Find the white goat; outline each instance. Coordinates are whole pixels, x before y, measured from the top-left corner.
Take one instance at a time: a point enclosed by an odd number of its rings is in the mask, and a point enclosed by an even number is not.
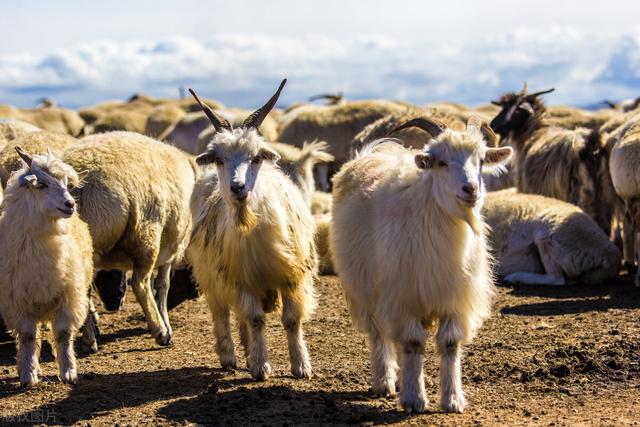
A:
[[[213,314],[216,349],[223,368],[235,368],[236,360],[230,328],[230,306],[234,309],[239,318],[240,332],[248,367],[254,379],[266,380],[271,373],[264,334],[265,314],[275,309],[282,299],[282,321],[287,333],[292,375],[299,378],[311,376],[311,367],[301,325],[314,309],[315,297],[313,286],[317,264],[314,242],[314,224],[310,209],[300,189],[274,164],[279,155],[256,131],[263,119],[273,107],[284,85],[286,79],[272,98],[244,122],[242,128],[232,129],[229,123],[205,105],[201,106],[217,130],[206,151],[195,159],[200,165],[215,164],[196,184],[191,201],[194,226],[191,242],[187,253],[192,265],[194,276]]]
[[[427,405],[423,374],[423,355],[427,328],[437,325],[436,342],[441,358],[440,382],[441,406],[445,411],[462,412],[466,405],[461,382],[461,343],[470,340],[485,318],[489,317],[493,285],[486,235],[487,229],[480,212],[485,190],[481,178],[483,166],[495,167],[505,162],[511,154],[511,148],[487,148],[483,137],[495,137],[478,117],[471,117],[464,132],[454,131],[430,119],[430,134],[434,137],[420,154],[392,142],[384,142],[368,147],[353,160],[346,164],[334,178],[333,221],[330,232],[331,250],[336,271],[341,278],[354,324],[369,333],[372,369],[372,385],[374,392],[395,395],[397,370],[395,347],[401,355],[400,403],[407,412],[423,412]],[[416,125],[410,120],[396,130]]]
[[[0,247],[3,255],[0,259],[0,311],[10,329],[14,330],[17,335],[18,351],[17,360],[20,383],[24,386],[32,386],[38,382],[39,365],[38,361],[39,351],[38,322],[52,322],[56,354],[60,378],[65,382],[74,384],[77,380],[76,362],[73,347],[73,340],[75,333],[87,317],[88,305],[88,293],[93,273],[91,236],[88,227],[75,212],[75,202],[69,192],[69,188],[78,184],[79,177],[71,167],[53,156],[49,150],[48,156],[31,156],[17,146],[16,150],[26,165],[9,179],[4,195],[3,212],[0,218]]]

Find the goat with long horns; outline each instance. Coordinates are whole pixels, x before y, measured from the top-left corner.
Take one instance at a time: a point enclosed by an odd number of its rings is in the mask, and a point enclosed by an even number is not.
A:
[[[286,79],[265,105],[249,116],[240,128],[233,129],[229,123],[204,104],[200,104],[216,129],[206,151],[196,159],[200,165],[214,164],[215,168],[207,169],[195,185],[191,201],[191,207],[194,219],[193,233],[188,253],[193,269],[193,275],[205,296],[213,316],[217,355],[223,368],[235,368],[236,361],[229,323],[230,308],[236,312],[248,368],[254,380],[266,380],[271,373],[264,333],[266,313],[273,311],[282,301],[282,321],[287,333],[292,375],[299,378],[311,376],[311,366],[302,331],[302,322],[309,317],[315,306],[314,279],[317,268],[313,217],[300,189],[274,164],[280,157],[256,130],[275,104],[285,84]]]

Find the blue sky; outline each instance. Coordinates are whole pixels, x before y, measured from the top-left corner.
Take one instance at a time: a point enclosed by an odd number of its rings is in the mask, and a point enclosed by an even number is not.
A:
[[[192,86],[203,94],[228,104],[252,108],[273,92],[280,79],[287,76],[290,82],[281,100],[284,105],[320,92],[343,90],[348,98],[397,98],[422,104],[436,100],[448,100],[473,104],[486,102],[507,90],[518,89],[526,79],[531,89],[556,87],[556,92],[548,97],[549,103],[592,104],[604,98],[616,99],[640,96],[640,2],[618,1],[466,1],[339,1],[307,2],[286,0],[221,2],[217,1],[45,1],[2,2],[0,50],[0,102],[32,107],[40,97],[49,96],[68,106],[76,107],[114,98],[125,98],[137,91],[159,96],[177,96],[179,86]]]

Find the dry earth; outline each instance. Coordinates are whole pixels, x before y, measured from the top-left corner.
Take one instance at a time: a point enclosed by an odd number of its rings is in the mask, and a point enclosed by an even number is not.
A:
[[[462,373],[469,404],[465,414],[443,414],[437,407],[437,361],[430,343],[427,353],[429,412],[412,417],[399,410],[394,399],[372,396],[368,388],[369,362],[365,336],[353,330],[336,276],[325,276],[318,285],[322,303],[314,318],[305,328],[316,374],[311,380],[297,380],[290,377],[284,332],[276,315],[270,316],[267,332],[274,375],[267,383],[253,383],[244,367],[235,372],[221,371],[212,346],[212,324],[203,300],[188,301],[171,312],[175,335],[173,348],[159,348],[149,336],[139,307],[130,293],[123,311],[101,314],[100,352],[79,359],[80,382],[72,387],[58,382],[49,344],[42,345],[43,382],[31,390],[20,389],[15,366],[15,349],[12,342],[0,343],[0,424],[28,423],[98,425],[170,424],[245,425],[357,424],[450,425],[476,424],[485,425],[581,425],[640,425],[640,291],[626,277],[602,287],[500,287],[493,316],[465,352]]]

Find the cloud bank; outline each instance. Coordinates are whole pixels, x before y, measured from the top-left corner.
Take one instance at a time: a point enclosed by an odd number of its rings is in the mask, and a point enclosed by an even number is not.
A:
[[[487,102],[503,92],[520,88],[525,79],[534,90],[555,86],[557,91],[549,97],[549,103],[566,103],[576,105],[592,105],[605,98],[614,99],[640,96],[640,32],[615,36],[593,36],[568,28],[557,28],[546,32],[523,30],[476,40],[463,44],[430,44],[370,35],[343,39],[325,36],[284,37],[225,35],[199,40],[176,36],[157,41],[95,41],[41,55],[25,53],[0,56],[0,102],[32,107],[39,98],[48,96],[69,107],[89,105],[108,99],[125,98],[138,91],[157,96],[177,97],[179,86],[193,87],[204,95],[234,106],[256,107],[273,92],[281,78],[286,77],[290,80],[281,100],[282,105],[305,99],[316,93],[342,90],[350,99],[373,98],[395,98],[421,104],[437,100],[449,100],[473,105]]]

